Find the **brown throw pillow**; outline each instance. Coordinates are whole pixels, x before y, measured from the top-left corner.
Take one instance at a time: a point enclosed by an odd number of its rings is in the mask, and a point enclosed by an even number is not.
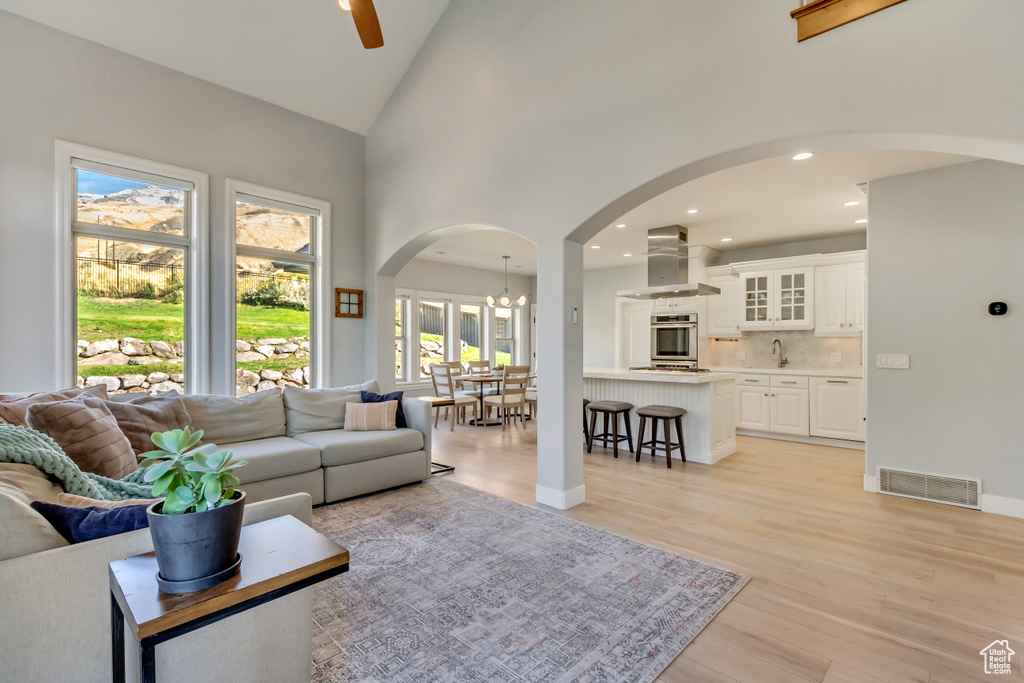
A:
[[[103,400],[89,395],[82,395],[74,399],[49,403],[37,403],[28,407],[27,418],[28,426],[53,438],[65,453],[84,471],[115,479],[120,479],[138,469],[137,459],[129,441],[119,428],[115,419]]]
[[[68,507],[98,507],[107,509],[111,509],[136,505],[149,505],[164,499],[132,499],[120,501],[103,501],[63,492],[59,494],[56,504]]]
[[[161,395],[153,396],[144,394],[136,398],[125,401],[106,401],[105,405],[114,417],[120,429],[128,439],[136,455],[156,449],[151,438],[153,433],[181,429],[190,425],[191,419],[182,399],[176,395],[171,396]]]
[[[107,399],[107,387],[104,383],[92,387],[78,388],[72,388],[55,392],[41,392],[26,394],[0,394],[0,420],[16,426],[27,427],[26,414],[29,406],[38,403],[46,403],[70,399],[83,395],[91,395],[103,399]]]
[[[346,403],[345,431],[387,431],[396,429],[397,401],[388,401],[377,403]]]

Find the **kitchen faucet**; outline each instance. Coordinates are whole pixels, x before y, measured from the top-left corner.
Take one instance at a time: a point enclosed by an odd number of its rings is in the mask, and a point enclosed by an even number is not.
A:
[[[779,359],[778,363],[778,367],[781,368],[787,363],[788,363],[788,359],[783,356],[783,349],[782,342],[777,338],[772,341],[772,356],[776,355],[775,354],[775,349],[778,344]]]

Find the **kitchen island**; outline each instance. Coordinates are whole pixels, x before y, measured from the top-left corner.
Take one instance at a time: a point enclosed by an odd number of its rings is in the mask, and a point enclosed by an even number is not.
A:
[[[629,370],[618,368],[584,368],[584,397],[592,401],[612,400],[629,402],[638,408],[648,405],[666,405],[684,408],[687,412],[682,420],[687,461],[711,465],[736,451],[735,420],[735,374],[726,372],[685,373],[670,371],[644,370]],[[630,414],[634,437],[638,434],[639,420],[634,411]],[[673,457],[680,459],[679,451],[675,451]],[[599,417],[598,432],[602,428]]]

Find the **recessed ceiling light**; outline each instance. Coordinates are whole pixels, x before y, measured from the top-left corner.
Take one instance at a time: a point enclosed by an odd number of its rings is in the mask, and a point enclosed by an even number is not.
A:
[[[799,153],[793,156],[792,159],[797,161],[809,159],[813,156],[813,153],[807,152],[802,152],[804,153]]]
[[[733,238],[730,237],[726,237],[721,239],[722,242],[728,242],[732,241]]]
[[[859,205],[861,203],[858,201],[848,201],[843,204],[843,206],[850,207]]]
[[[602,247],[599,245],[593,245],[592,244],[591,249],[599,249]]]
[[[620,224],[616,225],[616,227],[621,229],[626,227],[626,224]]]
[[[633,255],[630,253],[624,253],[623,256],[626,257],[630,257]]]
[[[694,214],[698,213],[698,210],[696,209],[690,209],[686,212],[689,214]]]
[[[860,219],[855,221],[856,224],[863,224],[868,222],[867,219]]]

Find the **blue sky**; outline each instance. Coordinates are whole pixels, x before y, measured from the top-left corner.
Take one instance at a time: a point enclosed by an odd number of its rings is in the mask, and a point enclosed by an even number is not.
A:
[[[146,187],[146,183],[82,170],[78,170],[77,183],[79,192],[94,194],[111,194],[126,189],[140,189]]]

